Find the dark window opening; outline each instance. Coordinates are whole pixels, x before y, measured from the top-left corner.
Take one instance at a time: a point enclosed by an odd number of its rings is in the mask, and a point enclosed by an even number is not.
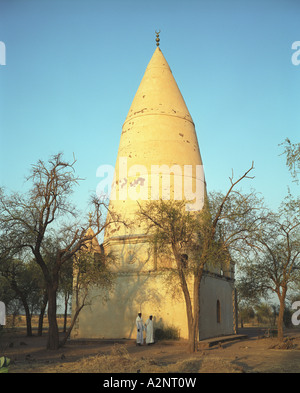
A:
[[[221,301],[217,300],[217,323],[220,323],[221,321],[221,311],[220,302]]]

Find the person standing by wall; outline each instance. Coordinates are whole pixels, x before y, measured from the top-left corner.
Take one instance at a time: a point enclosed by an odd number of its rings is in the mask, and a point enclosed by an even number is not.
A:
[[[142,318],[142,314],[140,313],[138,313],[138,315],[136,319],[137,333],[137,340],[136,338],[137,345],[143,345],[143,334],[144,326]]]
[[[146,332],[146,344],[149,345],[154,343],[153,325],[152,315],[151,314],[145,324]]]

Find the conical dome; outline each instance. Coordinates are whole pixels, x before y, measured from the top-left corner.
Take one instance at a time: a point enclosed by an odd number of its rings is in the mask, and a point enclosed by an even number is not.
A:
[[[203,206],[203,200],[205,185],[199,148],[194,123],[168,64],[159,47],[157,47],[148,65],[123,125],[115,171],[115,177],[112,187],[110,202],[110,207],[125,220],[135,220],[135,216],[138,206],[137,201],[142,202],[146,200],[162,198],[167,199],[173,199],[176,191],[176,199],[180,199],[178,195],[190,201],[197,199],[198,206],[200,197]],[[105,238],[128,235],[128,229],[121,225],[106,230]],[[138,224],[131,230],[130,234],[143,234],[143,231]],[[189,188],[189,195],[185,194]]]
[[[191,116],[189,112],[169,66],[159,47],[157,47],[146,69],[146,71],[130,108],[123,127],[123,131],[128,129],[128,122],[139,116],[154,115],[166,115],[173,116],[188,120],[192,122]]]

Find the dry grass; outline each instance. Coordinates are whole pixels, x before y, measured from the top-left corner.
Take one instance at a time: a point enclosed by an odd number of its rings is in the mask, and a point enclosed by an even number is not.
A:
[[[50,373],[99,373],[108,375],[114,373],[149,373],[153,374],[164,373],[200,373],[283,372],[300,373],[300,330],[293,330],[288,333],[285,341],[279,344],[277,339],[273,337],[264,337],[258,332],[251,338],[229,342],[224,342],[221,346],[217,345],[210,348],[200,350],[193,354],[188,354],[186,341],[158,341],[152,346],[136,346],[134,340],[125,340],[117,343],[105,340],[82,342],[70,342],[65,347],[55,351],[46,350],[47,335],[40,336],[26,337],[24,331],[9,331],[3,334],[0,341],[0,355],[6,356],[12,360],[9,369],[9,373]]]
[[[6,320],[6,328],[12,328],[10,329],[17,328],[21,328],[26,329],[26,319],[25,315],[18,315],[14,317],[11,315],[7,315]],[[39,318],[37,315],[33,315],[31,320],[32,328],[37,330]],[[64,318],[58,316],[57,319],[58,326],[61,328],[63,326],[64,322]],[[48,317],[44,315],[43,324],[43,326],[46,330],[48,327]],[[67,325],[71,324],[70,323],[71,318],[67,316]]]
[[[197,359],[191,359],[175,362],[177,363],[169,364],[163,363],[151,358],[143,358],[137,359],[133,357],[128,353],[123,352],[122,354],[116,354],[106,355],[100,354],[82,359],[81,361],[77,361],[70,364],[64,364],[64,366],[61,370],[62,372],[91,373],[199,373],[201,366],[201,360]],[[51,368],[48,368],[48,372],[52,372]],[[56,367],[55,371],[58,372]]]
[[[287,337],[281,342],[277,343],[274,345],[270,346],[270,349],[296,349],[300,348],[300,346],[294,338]],[[299,339],[298,341],[300,341]]]
[[[243,368],[235,365],[231,362],[226,360],[222,360],[218,358],[208,359],[199,356],[181,360],[171,363],[162,362],[150,357],[142,357],[138,359],[128,352],[126,345],[118,344],[114,344],[111,350],[110,354],[99,354],[83,358],[80,360],[70,363],[65,363],[58,368],[57,366],[45,366],[40,372],[47,372],[90,373],[108,373],[106,374],[116,373],[202,373],[210,372],[213,370],[218,370],[218,372],[235,373],[244,372]]]

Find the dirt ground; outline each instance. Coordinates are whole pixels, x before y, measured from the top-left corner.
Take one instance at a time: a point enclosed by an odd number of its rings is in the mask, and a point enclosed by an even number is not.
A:
[[[284,348],[279,348],[277,338],[263,337],[263,330],[255,328],[239,329],[239,334],[246,334],[247,338],[221,343],[205,349],[201,349],[193,354],[187,353],[187,341],[161,341],[149,346],[136,346],[135,340],[121,340],[117,341],[109,340],[70,341],[62,348],[56,351],[46,350],[46,334],[42,337],[26,337],[22,332],[4,333],[0,339],[0,356],[7,356],[11,361],[8,373],[128,373],[245,373],[300,373],[300,329],[295,329],[285,332]]]

